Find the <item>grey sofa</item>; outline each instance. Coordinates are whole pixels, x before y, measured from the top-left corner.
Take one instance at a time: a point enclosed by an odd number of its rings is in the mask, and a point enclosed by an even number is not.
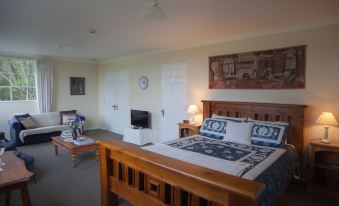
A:
[[[14,117],[10,118],[8,121],[10,128],[11,139],[15,139],[18,146],[22,145],[31,144],[49,141],[51,140],[51,137],[55,136],[60,135],[61,131],[69,129],[69,125],[60,125],[60,112],[51,112],[50,113],[34,114],[30,114],[30,115],[37,126],[37,128],[31,129],[25,129],[21,123]],[[83,121],[86,120],[82,115],[75,116]]]

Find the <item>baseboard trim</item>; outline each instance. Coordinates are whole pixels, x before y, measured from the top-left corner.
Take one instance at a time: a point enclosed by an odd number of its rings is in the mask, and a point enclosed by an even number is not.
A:
[[[90,130],[101,129],[103,128],[98,127],[94,127],[92,128],[87,128],[83,130],[85,131]]]

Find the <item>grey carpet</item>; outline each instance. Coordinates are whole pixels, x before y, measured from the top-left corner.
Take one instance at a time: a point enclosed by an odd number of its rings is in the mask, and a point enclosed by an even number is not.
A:
[[[48,142],[45,143],[19,147],[20,151],[28,153],[34,156],[35,160],[34,169],[37,175],[37,184],[31,183],[29,185],[29,190],[32,206],[95,206],[100,205],[100,195],[99,172],[99,162],[96,160],[95,151],[82,152],[77,155],[77,167],[73,168],[71,165],[71,154],[60,148],[58,157],[54,153],[54,149],[52,143]],[[111,138],[122,139],[122,136],[109,132],[101,130],[92,130],[85,133],[87,135],[96,139],[107,139]],[[22,205],[19,190],[11,193],[12,206],[18,206]],[[0,205],[4,205],[4,198],[1,194],[0,201]],[[126,203],[121,205],[127,205]]]
[[[99,163],[96,159],[94,151],[80,153],[77,158],[77,168],[71,167],[71,158],[69,153],[59,148],[59,155],[55,156],[53,147],[51,142],[44,143],[20,147],[19,150],[33,155],[35,159],[35,171],[37,174],[37,184],[29,183],[29,192],[33,206],[100,206]],[[308,193],[303,186],[291,184],[281,201],[281,205],[296,206],[306,205],[313,206],[330,206],[339,205],[338,202],[321,196]],[[123,136],[101,130],[92,130],[85,133],[95,139],[105,139],[112,138],[121,139]],[[22,205],[19,191],[14,191],[11,196],[12,206],[18,206]],[[0,194],[0,205],[4,205],[4,195]],[[119,200],[121,206],[130,206],[125,201]]]

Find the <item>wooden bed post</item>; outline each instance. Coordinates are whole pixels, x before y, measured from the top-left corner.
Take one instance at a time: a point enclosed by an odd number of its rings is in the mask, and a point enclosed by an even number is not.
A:
[[[104,206],[118,206],[117,197],[117,195],[111,192],[110,187],[111,189],[110,178],[113,172],[113,165],[111,159],[109,158],[110,154],[110,152],[107,148],[100,146],[100,171],[101,177],[100,175],[101,185],[101,205]]]

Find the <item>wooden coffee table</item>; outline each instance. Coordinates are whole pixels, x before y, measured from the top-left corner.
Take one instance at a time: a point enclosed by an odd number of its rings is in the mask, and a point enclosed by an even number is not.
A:
[[[52,137],[52,142],[54,146],[55,151],[55,155],[58,155],[58,148],[60,147],[71,153],[72,166],[75,167],[76,167],[76,156],[79,152],[92,150],[96,150],[96,157],[98,161],[99,159],[99,145],[96,143],[94,143],[86,145],[77,145],[72,142],[65,142],[63,137],[57,136],[56,137]]]
[[[5,162],[4,171],[0,172],[0,192],[5,192],[5,197],[6,205],[10,205],[10,194],[11,190],[18,189],[22,190],[21,191],[22,201],[24,206],[31,206],[31,203],[27,186],[27,182],[31,180],[33,178],[34,174],[26,169],[25,164],[24,162],[13,153],[13,151],[9,151],[4,153],[1,157],[1,159]]]

